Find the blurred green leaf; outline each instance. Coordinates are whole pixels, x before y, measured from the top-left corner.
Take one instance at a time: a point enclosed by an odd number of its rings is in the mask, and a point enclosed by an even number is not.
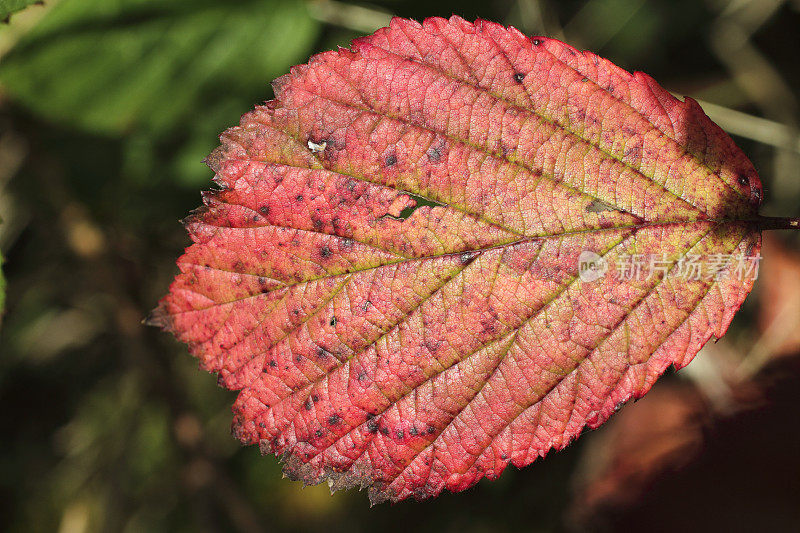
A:
[[[38,2],[41,3],[41,0],[0,0],[0,20],[5,20],[12,14]]]
[[[91,132],[117,135],[140,129],[157,135],[192,132],[196,121],[205,113],[204,103],[227,102],[233,94],[251,97],[252,87],[263,87],[263,97],[268,93],[268,82],[302,59],[317,34],[318,24],[309,17],[305,3],[288,0],[249,0],[229,4],[206,0],[64,0],[54,6],[36,27],[23,37],[0,64],[0,83],[13,98],[36,113]]]

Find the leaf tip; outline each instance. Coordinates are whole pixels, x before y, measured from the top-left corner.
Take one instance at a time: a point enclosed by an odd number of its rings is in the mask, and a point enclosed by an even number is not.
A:
[[[224,147],[220,145],[212,151],[209,155],[204,158],[202,162],[208,166],[212,170],[216,173],[220,172],[221,165],[221,161],[223,160],[224,151]]]
[[[161,304],[151,311],[141,322],[144,325],[157,327],[167,331],[172,331],[172,319],[168,312],[165,309],[163,304]]]

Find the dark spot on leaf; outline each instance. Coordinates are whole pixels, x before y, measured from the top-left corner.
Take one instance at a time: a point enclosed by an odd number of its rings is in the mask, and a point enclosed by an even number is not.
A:
[[[424,342],[426,349],[432,354],[434,354],[438,351],[441,344],[441,341],[437,341],[427,340]]]
[[[367,423],[367,429],[369,433],[374,434],[378,432],[379,428],[378,424],[373,420],[371,418]]]
[[[317,402],[319,401],[319,396],[317,394],[313,394],[312,397],[312,401],[316,403]]]
[[[338,424],[341,420],[341,416],[337,414],[333,414],[328,417],[327,421],[329,425],[334,425]]]
[[[332,254],[330,247],[326,245],[325,245],[321,247],[320,252],[320,256],[323,258],[327,258],[331,256]]]
[[[386,158],[385,162],[385,166],[388,167],[394,166],[397,162],[397,157],[395,154],[391,154]]]
[[[322,430],[318,429],[315,432],[315,436],[319,438],[323,436],[323,434]]]
[[[334,316],[332,316],[329,322],[329,325],[332,327],[336,325],[337,321],[336,317]]]
[[[298,194],[295,198],[297,202],[302,202],[304,198],[302,194]]]
[[[426,430],[427,434],[432,434],[436,432],[436,428],[434,426],[430,425],[428,425]]]
[[[294,359],[296,363],[300,363],[302,359],[302,356],[298,355]]]
[[[276,360],[272,359],[269,362],[269,366],[274,368],[275,367],[277,366]]]
[[[403,430],[401,429],[397,429],[395,434],[397,439],[399,440],[403,440],[405,438],[405,434]]]
[[[739,175],[738,178],[738,182],[741,186],[745,186],[749,184],[749,179],[747,176],[743,175]]]
[[[634,145],[625,149],[624,153],[624,157],[628,159],[637,160],[641,158],[642,150],[641,145]]]
[[[409,430],[409,434],[413,436],[417,436],[419,432],[416,426],[412,426]]]
[[[381,427],[383,428],[380,428],[380,432],[385,436],[389,434],[389,429],[385,427]]]
[[[437,163],[441,161],[441,157],[442,155],[438,148],[432,147],[427,150],[426,154],[428,158],[431,162]]]
[[[304,408],[309,411],[313,408],[313,403],[309,397],[304,404]]]
[[[316,354],[318,358],[323,359],[330,355],[330,352],[326,351],[325,349],[321,347],[317,347]]]
[[[539,39],[534,39],[531,41],[534,46],[538,46],[543,42]]]
[[[525,74],[521,73],[515,73],[513,77],[516,82],[518,83],[522,83],[525,77]]]
[[[268,205],[264,205],[259,208],[259,212],[263,215],[265,216],[269,214],[270,210],[270,208]]]

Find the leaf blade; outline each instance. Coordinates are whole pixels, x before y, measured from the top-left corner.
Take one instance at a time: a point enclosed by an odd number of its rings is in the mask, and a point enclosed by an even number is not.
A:
[[[678,280],[665,276],[632,282],[608,278],[588,284],[578,276],[578,256],[589,249],[616,265],[629,255],[670,250],[670,271],[686,253],[753,255],[760,248],[760,234],[751,223],[761,199],[761,184],[750,162],[689,98],[680,103],[644,74],[629,74],[601,59],[550,39],[528,37],[498,25],[455,18],[415,22],[397,19],[374,35],[354,41],[352,49],[320,54],[274,82],[276,100],[244,116],[240,125],[227,131],[209,161],[223,190],[205,195],[206,206],[186,224],[195,243],[178,262],[183,269],[158,309],[157,321],[190,345],[191,352],[228,387],[242,390],[234,405],[234,435],[284,458],[286,474],[312,484],[328,479],[334,488],[368,485],[372,502],[434,496],[444,489],[463,490],[483,477],[495,478],[509,462],[522,467],[608,418],[622,401],[643,395],[669,364],[683,367],[712,335],[721,336],[752,285],[752,280]],[[410,195],[433,202],[401,217],[415,202]]]

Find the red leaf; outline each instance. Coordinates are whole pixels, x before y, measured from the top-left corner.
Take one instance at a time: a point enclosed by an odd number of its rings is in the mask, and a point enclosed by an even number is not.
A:
[[[599,427],[626,399],[642,396],[669,364],[684,367],[711,336],[722,336],[754,281],[734,276],[734,263],[724,266],[722,278],[679,276],[683,254],[758,255],[761,234],[752,223],[761,199],[761,183],[749,160],[691,99],[677,100],[644,73],[631,74],[594,55],[548,38],[529,38],[511,27],[453,19],[399,20],[345,49],[320,54],[274,82],[276,99],[242,117],[241,125],[228,130],[208,161],[222,190],[205,194],[205,206],[185,222],[194,243],[177,262],[181,270],[152,320],[172,331],[225,387],[242,390],[234,406],[234,435],[284,459],[286,475],[313,484],[328,479],[332,488],[367,486],[373,502],[434,496],[444,489],[461,491],[484,477],[496,478],[510,462],[521,468],[554,448],[563,448],[586,427]],[[666,271],[637,280],[614,273],[633,254],[665,254]],[[582,250],[603,255],[611,270],[597,281],[582,281],[577,268]]]

